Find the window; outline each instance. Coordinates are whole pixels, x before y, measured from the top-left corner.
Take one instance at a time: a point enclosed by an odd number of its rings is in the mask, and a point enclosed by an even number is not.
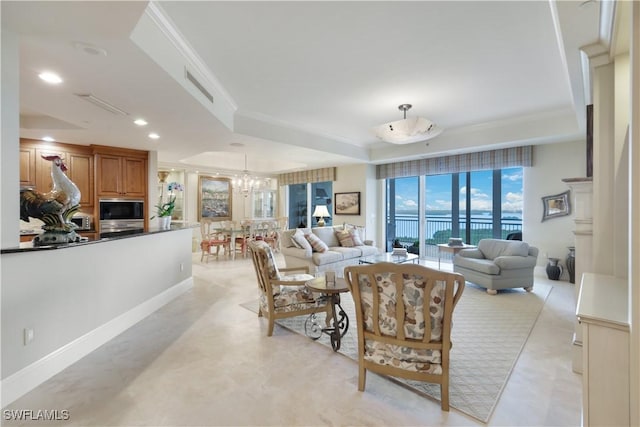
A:
[[[333,201],[332,181],[326,181],[324,182],[297,184],[292,184],[288,186],[289,212],[289,228],[299,228],[316,227],[318,218],[311,216],[314,210],[317,205],[326,205],[329,213],[330,217],[324,218],[326,227],[332,224],[333,208],[332,199]]]
[[[437,175],[430,175],[422,177],[390,178],[386,180],[387,199],[386,208],[387,250],[391,250],[394,242],[405,247],[411,252],[418,253],[419,244],[422,240],[425,244],[419,252],[423,256],[435,254],[434,245],[447,243],[450,237],[461,237],[466,243],[475,244],[482,238],[505,238],[508,234],[522,229],[522,167],[516,167],[507,169],[487,170]],[[421,202],[424,204],[424,218],[423,225],[419,222]],[[424,178],[424,188],[422,200],[418,196]]]
[[[418,177],[410,177],[406,178],[387,179],[387,215],[386,219],[387,229],[387,250],[391,251],[394,244],[396,245],[411,246],[419,239],[419,227],[418,214],[420,201],[418,188],[419,184]]]

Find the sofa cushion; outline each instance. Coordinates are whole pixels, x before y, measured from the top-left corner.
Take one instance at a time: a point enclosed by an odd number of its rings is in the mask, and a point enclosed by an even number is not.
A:
[[[323,253],[313,252],[312,257],[313,263],[318,266],[335,262],[339,262],[343,260],[343,256],[341,253],[333,251],[327,251]]]
[[[362,257],[367,256],[376,255],[379,253],[378,248],[374,246],[363,245],[355,247],[360,250],[361,254]]]
[[[304,236],[311,246],[314,252],[318,252],[322,253],[328,251],[328,247],[327,244],[316,235],[312,233],[309,233]]]
[[[360,257],[361,255],[361,251],[359,248],[353,247],[333,247],[329,249],[332,251],[337,252],[342,254],[344,260],[354,258]]]
[[[492,260],[486,259],[467,258],[459,256],[459,255],[455,257],[454,263],[456,266],[465,268],[486,274],[493,275],[500,275],[500,269]]]
[[[529,250],[529,246],[526,242],[509,240],[493,239],[481,239],[478,244],[478,249],[484,254],[485,258],[492,260],[499,256],[521,256],[525,257],[528,256]]]
[[[312,233],[325,243],[329,247],[334,247],[339,246],[339,242],[335,234],[335,228],[327,226],[329,227],[322,227],[312,228]]]

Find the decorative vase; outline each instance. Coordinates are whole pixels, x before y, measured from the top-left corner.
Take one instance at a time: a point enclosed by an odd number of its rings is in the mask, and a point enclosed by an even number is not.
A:
[[[569,274],[570,283],[575,283],[575,247],[572,246],[568,247],[569,251],[569,253],[565,261],[566,263],[566,267]]]
[[[549,259],[548,263],[546,267],[546,271],[547,275],[550,280],[559,280],[563,270],[561,265],[559,265],[559,259],[557,258],[549,258]]]
[[[163,217],[158,217],[158,228],[162,230],[171,228],[170,227],[171,221],[171,216],[161,216]]]

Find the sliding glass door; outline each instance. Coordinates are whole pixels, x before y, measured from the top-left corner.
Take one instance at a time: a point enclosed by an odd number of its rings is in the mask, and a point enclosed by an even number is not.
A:
[[[415,253],[419,252],[423,256],[434,256],[436,244],[448,243],[450,237],[460,237],[464,242],[475,245],[482,238],[505,238],[509,233],[522,230],[522,167],[501,170],[487,170],[417,177],[395,178],[386,180],[386,213],[387,250],[391,250],[393,245],[400,245]],[[418,251],[421,242],[425,242],[422,249]],[[424,214],[420,213],[422,206]]]

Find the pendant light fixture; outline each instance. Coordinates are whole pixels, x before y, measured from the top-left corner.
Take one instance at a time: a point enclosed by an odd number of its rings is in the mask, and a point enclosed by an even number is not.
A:
[[[386,142],[397,144],[404,144],[427,140],[439,135],[443,130],[437,127],[433,122],[425,118],[419,117],[413,117],[407,118],[407,111],[412,108],[412,104],[401,104],[397,108],[404,113],[404,119],[380,125],[373,129],[377,137]]]

